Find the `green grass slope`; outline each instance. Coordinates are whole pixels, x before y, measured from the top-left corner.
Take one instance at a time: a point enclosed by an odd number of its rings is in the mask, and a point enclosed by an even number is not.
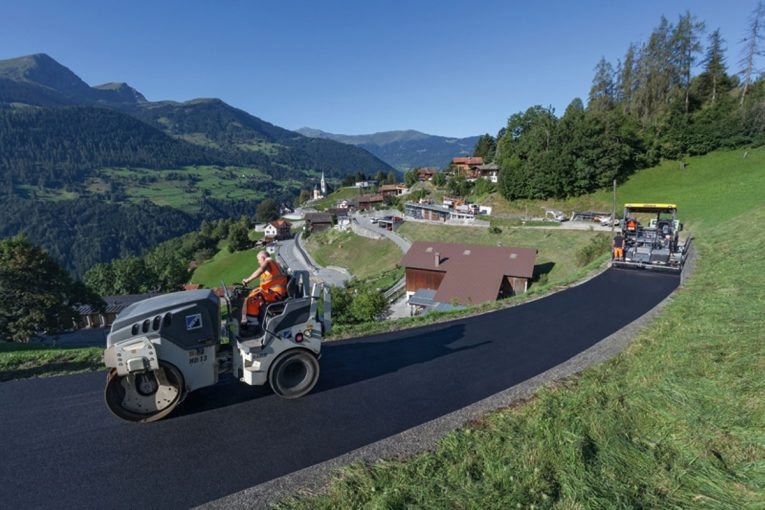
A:
[[[765,204],[765,148],[751,150],[719,151],[702,156],[685,159],[686,167],[682,169],[677,161],[667,161],[655,167],[638,172],[617,189],[617,214],[621,215],[621,208],[625,202],[670,202],[678,204],[680,217],[689,228],[710,227],[750,210],[753,206]],[[591,209],[611,211],[612,195],[608,189],[589,195],[563,200],[533,201],[517,201],[509,204],[498,196],[490,197],[489,202],[498,207],[497,212],[508,212],[538,214],[546,207],[556,208],[569,213],[574,210],[586,210]]]
[[[695,272],[664,310],[620,356],[540,392],[530,402],[490,414],[480,422],[444,437],[436,451],[404,460],[381,461],[370,467],[356,465],[345,469],[322,497],[285,501],[281,508],[679,508],[762,509],[765,501],[765,345],[761,340],[765,325],[765,234],[760,227],[765,220],[763,151],[753,151],[744,159],[741,152],[715,153],[703,158],[692,158],[685,172],[670,164],[641,172],[622,188],[622,200],[676,200],[687,222],[693,224],[699,256]],[[597,204],[599,195],[583,198]]]
[[[228,247],[224,244],[215,256],[195,269],[191,279],[191,283],[197,283],[201,284],[206,288],[215,288],[220,286],[223,280],[227,285],[240,282],[243,278],[247,277],[258,267],[257,254],[260,249],[251,249],[232,253],[228,251]]]
[[[349,199],[356,197],[362,194],[359,188],[351,187],[343,187],[334,191],[324,198],[311,203],[310,206],[319,210],[325,210],[334,207],[338,200]]]
[[[345,232],[341,233],[334,230],[329,230],[324,232],[311,235],[305,242],[305,247],[318,264],[325,266],[338,266],[347,268],[353,276],[359,279],[373,278],[381,273],[394,269],[403,255],[400,249],[391,241],[386,239],[376,240],[359,236],[351,232]]]

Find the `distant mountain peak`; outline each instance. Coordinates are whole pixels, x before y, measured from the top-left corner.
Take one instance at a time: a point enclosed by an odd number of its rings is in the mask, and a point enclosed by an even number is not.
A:
[[[76,96],[90,91],[90,87],[69,69],[45,53],[39,53],[0,61],[0,78],[25,81],[53,89],[68,96]]]
[[[124,99],[122,102],[132,102],[143,103],[147,102],[146,98],[139,92],[125,82],[111,82],[92,87],[98,90],[112,92],[117,98]]]
[[[307,137],[329,139],[348,144],[360,146],[402,172],[417,166],[431,166],[444,167],[453,157],[471,155],[479,136],[459,138],[431,135],[410,129],[381,132],[361,135],[347,135],[330,133],[319,129],[304,127],[295,131]]]

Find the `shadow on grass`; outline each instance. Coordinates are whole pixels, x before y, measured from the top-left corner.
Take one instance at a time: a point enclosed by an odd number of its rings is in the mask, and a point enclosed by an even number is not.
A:
[[[548,275],[552,270],[555,266],[555,262],[547,262],[540,264],[535,264],[532,278],[532,282],[538,282],[544,275]]]
[[[94,371],[104,370],[103,364],[100,360],[96,361],[86,361],[79,360],[75,361],[58,361],[46,363],[37,366],[16,368],[2,371],[0,373],[0,382],[44,376],[49,376],[60,375],[77,372]]]

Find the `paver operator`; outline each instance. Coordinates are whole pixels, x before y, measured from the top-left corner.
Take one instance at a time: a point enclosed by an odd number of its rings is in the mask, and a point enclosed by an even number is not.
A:
[[[625,240],[624,236],[619,232],[613,239],[613,246],[612,259],[622,260],[624,257],[624,248]]]
[[[285,299],[287,295],[287,276],[277,262],[270,258],[266,251],[260,251],[257,255],[259,266],[250,276],[242,280],[243,285],[247,286],[252,281],[260,276],[260,285],[250,293],[245,302],[245,313],[242,319],[243,323],[258,325],[259,315],[262,307],[264,303],[271,303],[281,301]]]

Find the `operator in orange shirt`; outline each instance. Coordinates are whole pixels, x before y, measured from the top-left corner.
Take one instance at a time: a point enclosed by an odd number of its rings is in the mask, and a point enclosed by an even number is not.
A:
[[[252,280],[260,277],[260,285],[250,293],[245,302],[245,312],[242,318],[242,322],[254,325],[258,325],[259,315],[263,304],[281,301],[287,297],[287,276],[277,262],[270,258],[266,251],[260,251],[257,255],[259,266],[250,276],[242,280],[243,285],[247,286]]]

